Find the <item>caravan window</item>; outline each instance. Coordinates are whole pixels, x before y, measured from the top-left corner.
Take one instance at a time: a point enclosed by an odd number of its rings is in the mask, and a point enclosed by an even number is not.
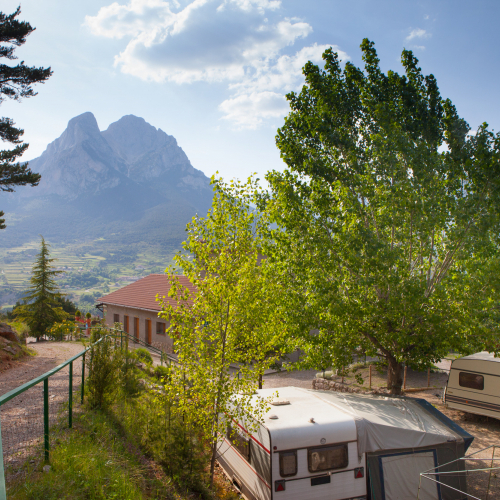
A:
[[[281,477],[293,476],[297,474],[297,450],[290,451],[280,452],[279,456],[280,472]]]
[[[475,373],[459,372],[459,386],[479,390],[484,390],[484,378],[482,375],[474,374]]]
[[[227,430],[227,438],[231,443],[248,462],[250,462],[250,438],[246,436],[242,435],[242,431],[237,430],[230,425],[228,425]]]
[[[347,444],[340,445],[320,447],[316,448],[308,448],[308,466],[309,472],[315,472],[333,469],[344,468],[348,466],[348,453]]]

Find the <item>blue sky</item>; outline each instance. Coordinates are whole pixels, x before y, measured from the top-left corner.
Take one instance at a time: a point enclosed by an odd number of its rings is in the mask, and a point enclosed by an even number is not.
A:
[[[223,177],[246,177],[253,171],[262,176],[270,169],[283,167],[273,139],[289,108],[283,95],[302,86],[301,68],[308,59],[319,63],[324,49],[332,45],[343,59],[361,65],[360,43],[365,36],[375,42],[383,70],[401,71],[400,56],[402,48],[412,49],[419,59],[424,73],[436,76],[442,95],[451,99],[473,130],[485,120],[495,130],[500,130],[500,2],[496,0],[436,0],[430,1],[396,0],[171,0],[23,0],[21,18],[28,21],[37,29],[17,53],[28,65],[51,66],[55,73],[46,84],[37,86],[38,96],[19,102],[2,103],[1,115],[13,118],[25,131],[25,140],[31,144],[24,160],[39,156],[48,143],[60,135],[71,118],[86,111],[93,112],[102,131],[125,114],[135,114],[175,137],[195,167],[211,176],[217,169]],[[2,0],[2,11],[12,13],[19,2]]]

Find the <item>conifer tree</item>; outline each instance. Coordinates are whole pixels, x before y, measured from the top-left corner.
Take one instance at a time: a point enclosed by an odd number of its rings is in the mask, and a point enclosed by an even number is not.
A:
[[[21,141],[24,130],[15,127],[12,119],[5,117],[0,117],[0,137],[2,141],[11,143],[15,145],[14,149],[0,150],[0,190],[6,192],[12,192],[15,186],[21,186],[28,185],[37,186],[42,176],[29,170],[27,161],[23,163],[15,161],[27,150],[28,144]],[[43,83],[51,76],[52,72],[50,68],[27,67],[23,61],[14,66],[0,64],[0,104],[7,98],[19,101],[23,98],[31,97],[37,94],[31,86],[35,83]],[[15,18],[21,13],[19,6],[15,12],[9,15],[0,12],[0,56],[10,60],[18,59],[14,54],[14,50],[26,42],[26,37],[35,30],[27,21],[19,21]],[[5,229],[5,220],[0,218],[0,229]],[[0,210],[0,217],[5,214]]]
[[[30,280],[31,286],[27,291],[25,296],[23,305],[18,308],[17,317],[26,323],[30,329],[31,335],[36,337],[37,341],[44,335],[53,324],[64,319],[67,315],[63,310],[59,301],[60,293],[56,282],[55,277],[64,271],[55,270],[52,264],[55,259],[49,257],[48,245],[42,236],[41,241],[41,248],[32,269],[32,276]]]

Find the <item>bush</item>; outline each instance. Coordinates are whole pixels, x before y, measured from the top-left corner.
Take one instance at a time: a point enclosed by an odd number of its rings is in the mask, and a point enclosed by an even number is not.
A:
[[[87,380],[88,402],[91,408],[103,408],[112,402],[117,386],[116,382],[118,381],[119,369],[122,363],[121,352],[115,348],[110,338],[105,336],[106,332],[102,330],[93,330],[91,337],[91,347],[87,354],[86,362],[89,374]],[[95,343],[103,337],[99,343]]]
[[[134,352],[137,358],[143,362],[147,364],[152,364],[153,360],[151,355],[147,349],[143,348],[136,348]]]
[[[195,424],[189,424],[190,419],[185,419],[181,409],[168,399],[167,395],[156,390],[147,390],[141,392],[137,398],[124,398],[115,408],[115,417],[119,422],[127,437],[141,447],[146,454],[162,465],[165,470],[179,486],[186,487],[199,493],[205,498],[213,498],[209,493],[206,487],[208,481],[207,468],[210,458],[210,454],[203,438]]]
[[[170,372],[168,368],[167,367],[158,365],[154,369],[154,376],[159,379],[166,378],[168,377]]]

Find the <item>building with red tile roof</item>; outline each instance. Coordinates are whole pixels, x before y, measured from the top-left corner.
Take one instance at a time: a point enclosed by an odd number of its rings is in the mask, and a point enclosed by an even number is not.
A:
[[[157,317],[162,307],[156,299],[157,295],[165,299],[162,300],[175,306],[176,302],[168,296],[170,286],[166,274],[152,274],[98,299],[105,309],[105,323],[111,327],[117,322],[122,323],[123,329],[137,338],[157,347],[162,348],[167,352],[172,352],[173,341],[166,333],[167,323],[164,319]],[[196,294],[196,289],[186,276],[179,276],[179,282]]]

